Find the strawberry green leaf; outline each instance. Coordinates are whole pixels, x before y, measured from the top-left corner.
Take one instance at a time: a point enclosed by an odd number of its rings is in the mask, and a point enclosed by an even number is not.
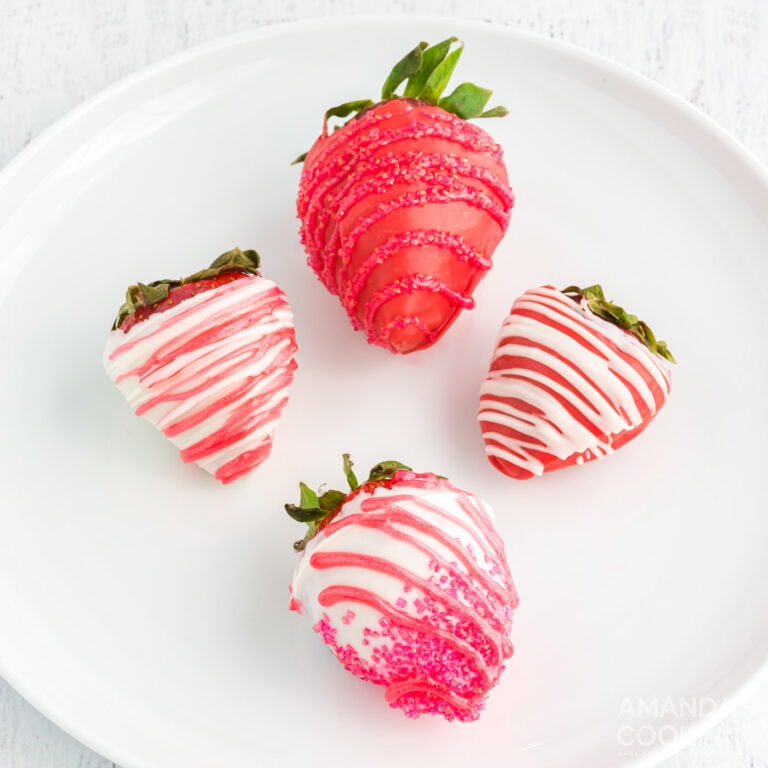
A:
[[[255,272],[260,267],[260,258],[258,253],[254,250],[250,249],[243,251],[239,248],[235,248],[222,254],[213,261],[208,269],[190,277],[185,279],[187,282],[198,278],[199,276],[212,277],[224,270],[232,268],[241,268],[247,271]]]
[[[448,84],[463,50],[463,42],[458,48],[453,51],[442,61],[438,64],[430,75],[426,84],[417,97],[420,100],[431,104],[438,105],[441,96]]]
[[[147,285],[139,282],[129,287],[126,292],[125,301],[121,306],[111,329],[118,330],[125,320],[139,309],[160,302],[166,298],[170,289],[169,281],[158,281]]]
[[[352,469],[353,463],[348,452],[343,455],[343,470],[349,486],[351,490],[355,490],[359,484],[357,479]]]
[[[316,522],[322,519],[327,515],[327,511],[323,510],[318,506],[314,507],[306,508],[296,505],[286,504],[285,509],[290,517],[299,522],[310,523]]]
[[[298,522],[305,523],[308,528],[303,538],[293,544],[295,551],[302,551],[311,538],[317,533],[323,522],[338,513],[350,494],[337,490],[327,490],[320,495],[303,483],[299,482],[300,496],[299,504],[284,504],[285,510],[290,517]],[[384,461],[373,467],[366,482],[368,485],[388,481],[398,469],[411,469],[398,461]],[[353,463],[346,452],[343,456],[343,469],[352,494],[359,488],[359,483],[352,469]]]
[[[364,99],[347,102],[329,109],[325,113],[325,121],[332,117],[346,117],[352,114],[355,114],[373,105],[372,99]]]
[[[169,289],[168,283],[155,283],[147,285],[138,282],[135,286],[131,286],[131,290],[136,302],[143,306],[147,306],[161,301],[167,297]]]
[[[507,108],[502,106],[498,106],[485,111],[475,117],[481,118],[498,117],[502,117],[506,116],[510,113]]]
[[[330,512],[336,509],[345,501],[347,494],[341,491],[332,490],[328,490],[319,497],[319,505],[321,509],[327,512]]]
[[[310,488],[304,483],[300,481],[300,498],[299,505],[303,508],[314,508],[319,507],[319,501],[318,494]]]
[[[383,461],[374,466],[371,470],[369,474],[368,482],[373,482],[391,479],[395,471],[400,470],[412,470],[408,466],[397,461]]]
[[[257,274],[260,266],[260,258],[258,253],[251,249],[243,251],[237,247],[222,254],[213,261],[209,267],[182,278],[157,280],[148,284],[138,283],[127,288],[125,301],[118,311],[118,313],[111,330],[117,330],[122,325],[126,318],[132,315],[139,309],[149,307],[164,300],[172,288],[206,279],[212,279],[224,272],[235,271]]]
[[[455,114],[465,119],[469,119],[481,115],[492,93],[490,90],[481,88],[471,83],[463,83],[455,88],[453,92],[439,101],[438,105],[442,108]]]
[[[382,87],[381,98],[385,100],[393,97],[396,90],[400,84],[419,72],[423,64],[423,51],[428,48],[428,43],[422,41],[412,50],[405,55],[393,68]]]
[[[421,94],[426,86],[429,79],[434,71],[445,59],[448,54],[453,43],[458,41],[456,37],[451,37],[426,49],[423,54],[421,67],[409,77],[403,95],[406,98],[422,98]]]
[[[584,302],[590,311],[595,315],[627,331],[633,335],[654,353],[672,363],[677,363],[665,341],[657,340],[650,328],[644,321],[639,320],[636,315],[628,313],[625,309],[611,301],[607,300],[601,286],[596,284],[583,289],[577,286],[570,286],[560,291],[578,303]]]
[[[479,87],[472,83],[462,83],[456,87],[452,93],[440,99],[438,106],[464,119],[507,116],[508,111],[505,107],[499,106],[485,111],[485,107],[493,91]]]

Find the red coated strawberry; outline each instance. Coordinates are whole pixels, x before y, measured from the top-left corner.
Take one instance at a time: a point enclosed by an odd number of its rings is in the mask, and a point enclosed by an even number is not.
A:
[[[291,585],[291,609],[305,615],[345,668],[359,678],[385,687],[385,700],[411,717],[434,713],[451,720],[469,721],[478,718],[490,689],[498,682],[505,660],[513,654],[510,639],[512,612],[519,603],[506,560],[503,542],[495,530],[492,509],[475,495],[455,487],[445,478],[429,473],[416,473],[398,462],[382,462],[372,469],[367,480],[359,486],[347,454],[343,457],[350,493],[330,490],[318,495],[302,483],[300,505],[285,505],[290,516],[309,525],[308,535],[293,546],[302,552]]]
[[[488,457],[495,468],[518,480],[576,464],[581,464],[610,454],[643,431],[667,401],[672,384],[668,362],[675,362],[664,341],[657,341],[647,325],[617,305],[606,300],[599,284],[583,289],[572,286],[560,291],[548,285],[527,291],[515,300],[502,326],[487,375],[481,387],[478,417]]]
[[[179,280],[164,280],[130,286],[107,342],[103,360],[108,373],[138,415],[146,417],[178,447],[185,462],[194,462],[226,484],[250,472],[268,457],[278,419],[288,399],[287,390],[296,367],[294,357],[297,349],[291,311],[284,294],[276,284],[258,274],[259,257],[256,251],[235,249],[219,256],[209,268]]]
[[[500,146],[482,129],[467,121],[471,118],[505,115],[505,108],[484,109],[492,92],[465,82],[447,96],[442,96],[463,48],[454,37],[430,47],[423,42],[399,62],[385,82],[380,102],[353,101],[326,111],[322,133],[305,157],[297,201],[301,237],[311,266],[328,290],[338,296],[355,329],[364,329],[370,342],[403,354],[433,345],[445,332],[461,310],[474,306],[472,292],[491,265],[491,256],[507,228],[513,201]],[[328,118],[353,116],[344,125],[329,133]],[[394,92],[405,81],[403,95]]]

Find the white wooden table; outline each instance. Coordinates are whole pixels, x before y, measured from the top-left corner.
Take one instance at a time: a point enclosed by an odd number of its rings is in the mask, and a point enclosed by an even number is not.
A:
[[[89,96],[135,70],[190,46],[260,26],[300,18],[372,12],[423,13],[497,22],[567,41],[624,64],[665,86],[697,106],[734,135],[768,166],[768,0],[487,0],[392,0],[387,4],[362,0],[207,0],[0,0],[0,169],[45,128]],[[106,768],[114,764],[75,741],[41,715],[0,679],[0,767],[5,768]],[[768,689],[767,685],[710,732],[663,764],[663,768],[718,768],[725,766],[760,768],[768,767]]]

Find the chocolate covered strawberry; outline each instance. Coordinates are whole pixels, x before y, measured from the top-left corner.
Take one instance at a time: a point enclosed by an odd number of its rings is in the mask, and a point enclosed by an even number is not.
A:
[[[396,65],[383,87],[379,103],[370,100],[350,102],[326,111],[322,133],[305,157],[297,201],[301,237],[309,264],[329,291],[338,296],[354,327],[366,331],[369,342],[405,354],[429,346],[443,335],[461,310],[474,306],[472,292],[491,265],[491,256],[507,228],[513,201],[500,146],[481,128],[467,121],[472,118],[504,115],[505,108],[484,109],[492,93],[467,82],[459,85],[448,95],[442,96],[463,48],[454,37],[432,46],[422,42]],[[336,130],[328,131],[329,118],[354,116]],[[404,83],[402,95],[395,92]]]
[[[488,458],[497,469],[513,478],[524,479],[563,467],[587,462],[610,454],[643,431],[667,401],[671,387],[670,362],[675,362],[664,341],[658,341],[647,325],[611,301],[607,301],[599,284],[583,289],[572,286],[561,291],[549,286],[529,290],[516,299],[502,326],[487,376],[481,386],[478,416]]]
[[[273,282],[259,275],[259,257],[255,251],[235,249],[219,256],[209,268],[179,280],[164,280],[130,286],[107,342],[103,360],[106,369],[137,415],[144,416],[179,448],[183,461],[196,463],[225,484],[243,476],[263,462],[270,453],[276,424],[286,403],[296,364],[294,358],[297,348],[291,311],[283,291]]]
[[[445,478],[429,473],[416,473],[398,462],[383,462],[372,469],[367,480],[359,485],[346,454],[345,466],[350,492],[328,490],[319,495],[302,483],[300,505],[285,505],[291,517],[309,525],[307,536],[293,546],[302,552],[292,580],[290,608],[304,614],[347,670],[362,679],[385,687],[385,698],[392,707],[401,708],[408,717],[437,713],[449,720],[474,721],[483,708],[489,690],[498,682],[505,660],[513,654],[510,639],[512,613],[518,601],[505,556],[504,545],[495,529],[491,507],[473,494],[455,487]]]

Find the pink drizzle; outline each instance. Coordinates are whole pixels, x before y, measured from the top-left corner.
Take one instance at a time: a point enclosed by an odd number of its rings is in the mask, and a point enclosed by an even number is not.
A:
[[[433,475],[397,471],[389,489],[378,487],[355,508],[348,502],[337,517],[310,542],[291,590],[295,606],[301,568],[324,575],[316,599],[320,616],[314,626],[347,669],[360,678],[386,687],[386,700],[412,718],[424,713],[441,714],[448,719],[471,720],[478,718],[489,689],[495,685],[512,650],[509,634],[517,597],[507,565],[503,545],[480,499]],[[346,543],[367,540],[380,542],[381,552],[411,552],[406,561],[346,548],[333,548],[336,540]],[[341,641],[337,635],[354,625],[361,606],[376,619],[356,627],[359,642]],[[385,591],[375,590],[376,575],[400,586],[394,598],[391,586]],[[393,548],[387,541],[408,545],[406,550]],[[302,610],[307,610],[307,593],[301,593]],[[418,492],[431,491],[429,500]],[[440,502],[443,494],[454,503]]]
[[[466,262],[479,271],[487,271],[491,266],[491,261],[466,243],[460,235],[436,230],[414,230],[408,232],[394,234],[373,250],[359,266],[352,280],[348,282],[347,289],[341,299],[355,328],[361,328],[362,324],[357,319],[359,297],[369,278],[375,269],[404,248],[434,246],[452,253],[457,262]],[[460,303],[471,298],[461,295]]]

